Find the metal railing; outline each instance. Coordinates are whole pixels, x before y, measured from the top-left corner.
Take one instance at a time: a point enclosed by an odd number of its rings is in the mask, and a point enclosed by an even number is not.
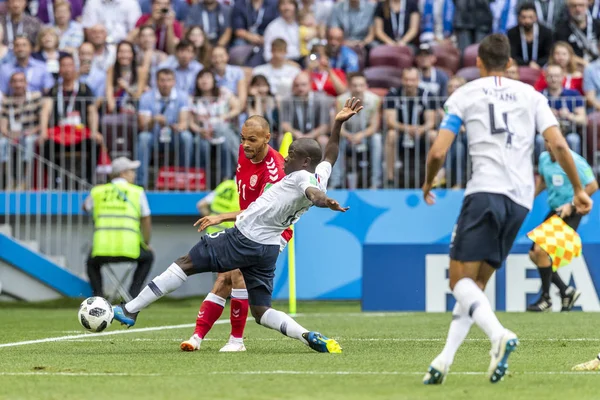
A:
[[[49,117],[50,139],[43,144],[27,143],[29,153],[37,153],[36,160],[46,159],[50,161],[30,163],[30,169],[23,168],[23,159],[12,167],[25,180],[10,184],[2,173],[1,189],[34,190],[56,189],[68,191],[84,190],[83,183],[89,186],[106,181],[108,169],[107,155],[111,157],[125,156],[142,161],[137,182],[149,190],[196,191],[209,190],[234,174],[237,160],[240,127],[249,113],[261,112],[272,124],[272,145],[277,149],[284,133],[291,130],[296,138],[308,135],[325,144],[336,112],[336,99],[315,94],[307,98],[249,99],[248,108],[238,116],[227,120],[222,117],[230,111],[222,99],[199,98],[191,101],[186,121],[178,121],[179,109],[167,109],[160,114],[168,119],[166,127],[155,121],[142,127],[144,111],[133,101],[120,114],[109,114],[100,106],[98,129],[103,141],[97,141],[86,113],[89,99],[82,105],[81,126],[67,127],[54,120],[55,112]],[[444,98],[382,98],[370,97],[363,112],[344,125],[339,162],[335,167],[329,185],[338,188],[419,188],[425,178],[425,160],[442,118]],[[563,110],[557,112],[561,127],[573,149],[583,155],[598,171],[600,152],[598,141],[600,114],[593,113],[579,120],[565,110],[583,107],[583,98],[562,99]],[[460,133],[451,149],[444,168],[436,181],[442,188],[464,187],[470,175],[470,161],[467,156],[468,145],[465,133]],[[540,136],[536,140],[536,158],[543,149],[543,140]],[[0,169],[5,171],[12,162],[4,155]],[[64,178],[68,170],[74,177]],[[159,115],[158,105],[152,116]],[[57,168],[46,168],[55,163]]]

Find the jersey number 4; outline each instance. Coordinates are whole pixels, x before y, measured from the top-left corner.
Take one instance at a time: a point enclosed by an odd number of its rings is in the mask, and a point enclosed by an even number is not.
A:
[[[509,147],[512,145],[512,137],[515,133],[511,132],[508,126],[508,113],[504,111],[501,115],[504,123],[504,127],[496,127],[496,116],[494,104],[490,103],[488,106],[489,108],[489,112],[491,132],[492,135],[501,134],[507,133],[507,137],[506,146]]]

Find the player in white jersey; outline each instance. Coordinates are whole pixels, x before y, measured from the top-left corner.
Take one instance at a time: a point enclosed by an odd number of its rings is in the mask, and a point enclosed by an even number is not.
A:
[[[507,358],[518,344],[517,336],[502,326],[495,315],[483,291],[489,279],[505,260],[524,219],[532,206],[534,197],[533,150],[536,131],[541,132],[573,185],[575,206],[579,213],[588,214],[593,202],[583,189],[568,146],[558,127],[558,123],[544,97],[530,86],[504,77],[504,72],[510,64],[510,46],[506,35],[494,34],[483,39],[478,50],[477,64],[482,77],[457,89],[445,104],[446,114],[437,137],[428,154],[426,180],[423,189],[424,200],[430,205],[435,203],[432,183],[445,158],[447,152],[463,124],[465,124],[473,172],[467,186],[461,211],[451,239],[449,280],[456,302],[446,344],[441,354],[433,360],[424,378],[424,384],[438,384],[443,383],[456,352],[466,337],[472,324],[476,323],[488,336],[492,345],[489,379],[493,383],[499,382],[508,370]]]
[[[347,211],[337,201],[326,197],[326,189],[331,170],[338,156],[341,125],[362,109],[360,100],[352,98],[347,101],[345,107],[337,114],[330,138],[325,149],[324,161],[320,144],[315,139],[298,139],[291,144],[284,166],[285,178],[265,189],[262,195],[237,217],[235,227],[202,237],[187,255],[179,258],[164,272],[149,283],[136,298],[126,304],[114,307],[115,319],[128,326],[134,326],[139,311],[166,294],[172,292],[184,283],[188,276],[203,272],[224,272],[239,268],[243,275],[248,291],[250,310],[257,323],[300,341],[319,352],[340,353],[342,349],[337,342],[318,333],[307,330],[286,314],[271,308],[273,281],[283,231],[293,224],[313,205],[341,212]],[[199,232],[211,224],[208,218],[198,220]]]

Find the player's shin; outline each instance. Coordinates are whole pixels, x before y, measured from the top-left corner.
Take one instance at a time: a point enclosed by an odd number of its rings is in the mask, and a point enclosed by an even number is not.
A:
[[[436,360],[440,360],[447,368],[452,364],[457,351],[466,338],[473,323],[473,319],[469,317],[468,309],[462,307],[458,301],[454,307],[452,315],[452,321],[449,329],[446,343],[444,348]]]
[[[173,263],[169,268],[160,275],[154,278],[140,293],[136,298],[126,304],[125,307],[126,311],[130,313],[136,313],[148,306],[150,304],[167,294],[179,288],[187,279],[187,275],[177,264]]]
[[[196,321],[196,325],[194,333],[196,335],[201,339],[203,339],[213,326],[215,322],[219,319],[222,314],[226,301],[225,299],[213,293],[209,293],[202,304]]]
[[[230,307],[231,337],[237,339],[243,339],[243,335],[247,319],[249,306],[247,289],[232,289]]]
[[[278,331],[287,336],[298,340],[306,344],[308,344],[303,335],[303,333],[310,332],[300,325],[293,319],[283,312],[270,308],[265,311],[260,320],[260,324],[264,326]]]
[[[458,281],[454,287],[453,293],[456,299],[464,309],[468,310],[468,314],[474,321],[487,335],[493,343],[500,339],[506,331],[495,315],[487,298],[484,293],[472,279],[468,278],[463,278]]]

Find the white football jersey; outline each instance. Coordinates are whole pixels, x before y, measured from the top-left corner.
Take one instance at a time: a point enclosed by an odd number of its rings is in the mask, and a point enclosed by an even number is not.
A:
[[[314,174],[304,170],[296,171],[286,176],[280,181],[272,185],[265,186],[264,192],[248,208],[238,215],[235,225],[244,236],[258,243],[268,245],[280,245],[282,232],[297,221],[313,204],[306,196],[306,188],[313,187],[326,193],[327,184],[332,168],[330,162],[324,161],[317,166]]]
[[[468,141],[468,150],[472,163],[472,175],[466,187],[465,196],[473,193],[484,192],[504,194],[513,201],[529,209],[533,206],[534,194],[533,150],[536,132],[542,133],[551,126],[558,126],[557,120],[549,106],[547,99],[528,84],[502,77],[485,77],[473,81],[457,89],[445,103],[445,117],[441,127],[465,124]]]

